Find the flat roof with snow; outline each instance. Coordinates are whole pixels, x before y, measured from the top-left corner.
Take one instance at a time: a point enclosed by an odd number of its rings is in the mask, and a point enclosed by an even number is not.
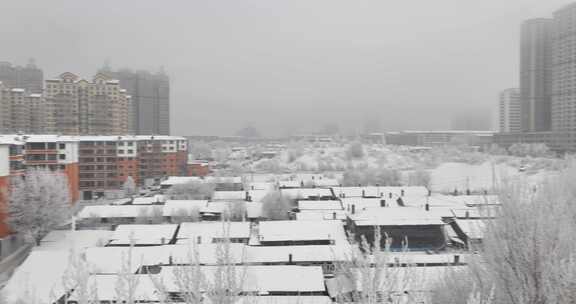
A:
[[[199,212],[203,208],[207,206],[208,202],[207,200],[167,200],[164,206],[163,211],[163,216],[177,216],[192,215],[193,212]]]
[[[405,186],[400,187],[384,186],[366,186],[364,187],[332,187],[335,196],[339,197],[341,194],[345,197],[360,197],[364,196],[373,197],[387,197],[391,192],[393,196],[397,197],[402,195],[402,191],[404,191],[404,196],[424,196],[428,195],[428,191],[425,187],[421,186]]]
[[[156,213],[156,212],[160,214],[162,213],[163,206],[153,205],[96,205],[92,206],[85,206],[78,214],[78,218],[82,219],[93,218],[133,218],[140,217],[144,215],[150,215]]]
[[[158,245],[167,244],[174,238],[178,225],[174,224],[157,224],[153,225],[118,225],[111,238],[110,245],[130,245],[132,242],[136,245]]]
[[[338,242],[346,240],[346,235],[341,221],[263,221],[259,223],[259,240],[264,242],[287,241],[304,241],[327,240],[333,240]]]
[[[401,226],[424,225],[445,225],[441,218],[430,213],[422,209],[410,207],[399,207],[397,208],[378,208],[368,209],[364,211],[359,211],[355,214],[350,214],[349,218],[354,221],[356,226]]]
[[[340,201],[336,200],[329,200],[323,201],[325,200],[317,201],[307,201],[303,200],[305,201],[298,201],[298,209],[301,210],[343,210],[342,204]]]
[[[231,222],[227,223],[219,222],[206,222],[188,223],[181,223],[177,238],[177,244],[186,244],[188,239],[192,239],[196,240],[200,237],[202,243],[211,243],[216,239],[220,239],[225,237],[234,238],[244,238],[248,239],[250,236],[250,224],[247,222]]]

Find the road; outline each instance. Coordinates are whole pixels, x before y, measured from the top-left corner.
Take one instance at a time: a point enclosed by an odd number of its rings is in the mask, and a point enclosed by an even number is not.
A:
[[[12,275],[14,271],[17,267],[21,265],[28,256],[33,246],[29,245],[24,245],[10,256],[4,259],[0,263],[0,290],[4,287]]]

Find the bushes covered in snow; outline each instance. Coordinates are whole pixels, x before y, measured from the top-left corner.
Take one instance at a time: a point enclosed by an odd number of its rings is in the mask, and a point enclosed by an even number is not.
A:
[[[284,197],[279,191],[275,191],[268,194],[262,199],[262,210],[263,216],[271,220],[285,220],[289,219],[289,212],[291,211],[292,207],[288,198]]]
[[[400,175],[399,171],[385,168],[371,169],[373,168],[367,168],[363,169],[355,169],[349,170],[344,172],[341,182],[343,186],[374,185],[389,186],[398,186],[401,184],[400,179]]]
[[[539,143],[533,144],[518,143],[512,145],[507,149],[510,155],[522,157],[530,156],[533,157],[546,157],[551,155],[551,151],[546,145],[542,143],[538,144]]]
[[[213,184],[202,183],[198,182],[190,182],[188,183],[175,185],[170,188],[167,193],[170,199],[183,200],[198,200],[207,199],[211,198],[215,188]]]

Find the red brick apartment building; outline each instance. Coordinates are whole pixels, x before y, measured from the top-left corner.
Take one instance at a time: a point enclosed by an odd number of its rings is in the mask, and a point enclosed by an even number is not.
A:
[[[46,135],[33,135],[29,136],[22,136],[21,139],[24,145],[24,164],[26,168],[41,168],[62,173],[67,176],[71,200],[75,203],[79,198],[79,193],[78,182],[79,178],[78,149],[78,140],[74,137],[68,136]]]
[[[6,211],[8,201],[10,181],[12,177],[20,176],[24,174],[24,158],[23,151],[24,145],[19,141],[8,138],[0,139],[0,238],[6,237],[9,233],[9,228],[6,223]]]
[[[164,136],[81,136],[79,144],[79,157],[80,169],[79,188],[83,199],[91,199],[102,196],[107,192],[120,189],[127,178],[131,176],[137,185],[144,185],[158,180],[166,176],[183,176],[187,174],[186,166],[188,155],[187,141],[184,137]]]
[[[10,173],[9,166],[10,163],[9,158],[9,153],[10,145],[6,143],[0,142],[0,207],[2,211],[7,205],[7,200],[9,180]],[[7,225],[5,224],[6,216],[5,212],[0,212],[0,237],[4,237],[9,233]]]
[[[187,140],[181,137],[167,136],[70,136],[48,135],[0,135],[0,194],[0,207],[6,206],[10,177],[23,175],[26,168],[45,168],[64,173],[68,179],[71,196],[74,202],[80,199],[92,199],[100,196],[109,191],[118,191],[130,175],[139,186],[151,182],[156,181],[166,176],[187,176],[187,161],[188,155]],[[0,238],[8,234],[8,227],[4,224],[5,216],[0,210]]]
[[[190,176],[199,176],[201,177],[206,176],[210,174],[210,167],[208,162],[198,161],[190,161],[189,160],[187,169],[188,169],[187,175]]]

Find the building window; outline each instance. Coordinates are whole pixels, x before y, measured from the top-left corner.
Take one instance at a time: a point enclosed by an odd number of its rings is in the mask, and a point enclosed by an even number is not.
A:
[[[66,159],[66,155],[64,154],[59,154],[59,159],[61,160],[65,160]]]
[[[59,145],[59,149],[64,150],[66,146],[64,143],[60,143]]]

